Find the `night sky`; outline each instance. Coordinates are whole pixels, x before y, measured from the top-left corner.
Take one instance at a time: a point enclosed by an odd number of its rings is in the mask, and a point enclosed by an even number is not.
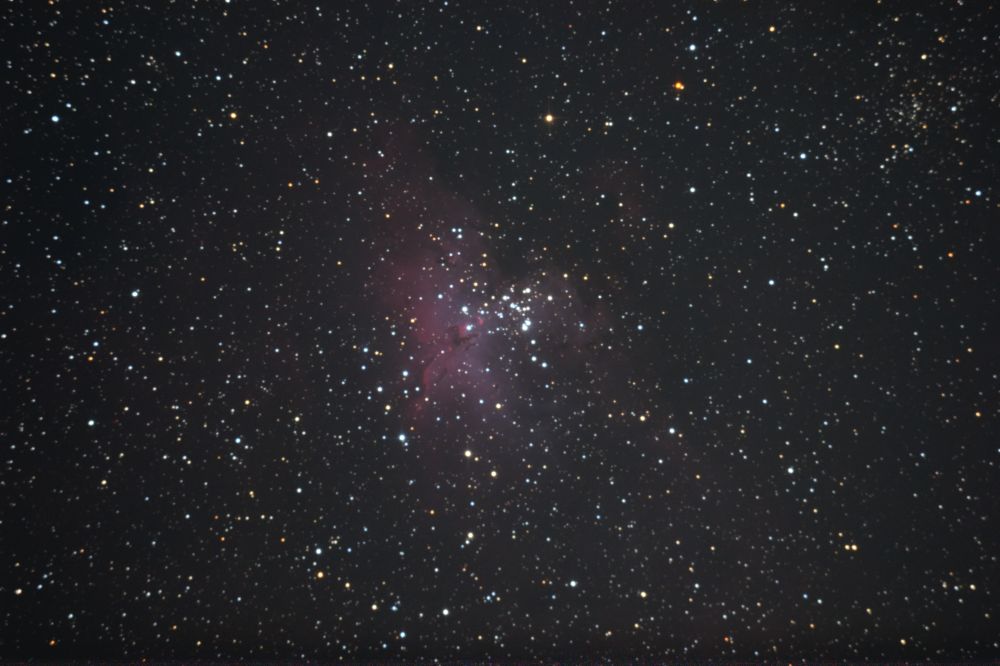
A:
[[[51,2],[3,2],[0,138],[0,443],[2,447],[0,658],[403,659],[986,659],[1000,657],[1000,226],[1000,9],[988,2],[551,2]]]

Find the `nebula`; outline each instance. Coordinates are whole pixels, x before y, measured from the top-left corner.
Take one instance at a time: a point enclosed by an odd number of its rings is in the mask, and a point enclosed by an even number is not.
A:
[[[530,262],[513,269],[502,268],[490,246],[495,228],[471,203],[442,185],[428,164],[401,174],[394,170],[393,177],[407,184],[383,194],[391,213],[385,217],[397,244],[380,259],[373,286],[377,319],[391,321],[402,339],[400,349],[386,362],[409,370],[394,374],[405,397],[405,419],[485,417],[501,412],[510,399],[525,400],[539,387],[566,381],[580,364],[600,362],[593,345],[607,331],[603,308],[585,302],[574,285],[574,277],[550,263]],[[389,142],[385,150],[404,142]]]

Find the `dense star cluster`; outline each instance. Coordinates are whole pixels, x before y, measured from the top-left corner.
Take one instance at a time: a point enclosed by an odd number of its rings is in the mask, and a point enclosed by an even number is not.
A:
[[[0,659],[588,660],[593,659],[853,660],[994,659],[1000,657],[1000,237],[1000,97],[1000,14],[994,4],[969,0],[804,2],[254,2],[12,2],[2,4],[3,97],[0,125],[0,387],[3,496]]]

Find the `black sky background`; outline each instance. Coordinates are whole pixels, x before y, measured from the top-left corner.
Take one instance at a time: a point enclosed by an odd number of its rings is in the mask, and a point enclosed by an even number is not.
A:
[[[993,4],[973,2],[446,3],[8,3],[3,7],[0,247],[0,441],[3,445],[2,659],[481,659],[980,660],[997,658],[998,449],[998,20]]]

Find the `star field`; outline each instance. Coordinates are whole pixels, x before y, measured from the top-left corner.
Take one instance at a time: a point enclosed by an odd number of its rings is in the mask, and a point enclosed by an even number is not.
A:
[[[999,658],[1000,242],[998,235],[1000,24],[996,7],[984,2],[500,2],[15,2],[2,6],[3,100],[0,140],[0,441],[4,445],[0,659],[365,660],[985,660]]]

